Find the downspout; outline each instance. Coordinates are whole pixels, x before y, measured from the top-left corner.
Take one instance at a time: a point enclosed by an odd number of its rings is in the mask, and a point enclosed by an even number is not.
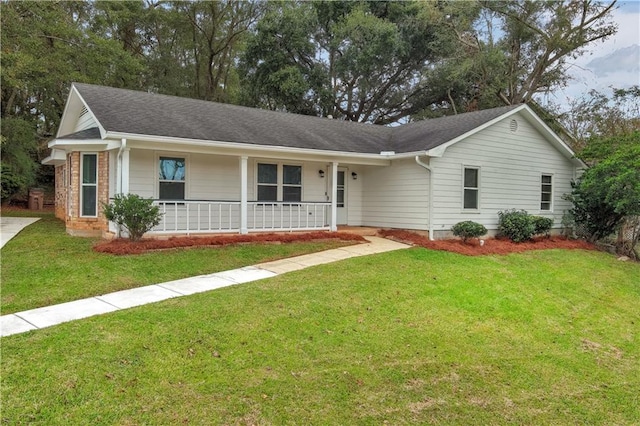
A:
[[[433,191],[434,193],[433,173],[432,169],[429,165],[425,163],[420,160],[419,156],[415,156],[415,160],[417,164],[426,169],[429,173],[429,205],[428,209],[429,213],[428,224],[429,239],[432,241],[434,240],[433,219]]]
[[[127,142],[125,138],[121,138],[121,145],[118,152],[117,157],[117,167],[118,171],[116,193],[122,193],[123,174],[122,165],[122,154],[126,146]]]
[[[116,194],[122,193],[123,179],[123,172],[122,155],[125,149],[127,144],[127,140],[123,137],[121,140],[121,145],[117,154],[117,166],[118,174],[116,184]],[[116,225],[116,238],[120,238],[120,234],[121,230],[119,225]]]

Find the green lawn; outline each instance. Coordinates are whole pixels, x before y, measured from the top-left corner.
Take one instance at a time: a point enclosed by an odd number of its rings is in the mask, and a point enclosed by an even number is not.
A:
[[[0,251],[2,259],[1,274],[1,313],[6,314],[98,295],[135,287],[237,268],[276,259],[294,256],[350,244],[346,242],[334,241],[289,243],[280,245],[270,244],[243,245],[215,248],[196,248],[185,250],[176,250],[129,256],[117,256],[95,252],[90,248],[98,240],[68,236],[65,232],[63,222],[58,220],[51,214],[38,214],[11,212],[12,215],[41,216],[40,220],[26,228]]]
[[[2,422],[8,424],[311,424],[618,424],[639,424],[640,406],[640,266],[597,252],[548,250],[505,256],[472,257],[414,248],[319,266],[269,279],[154,304],[2,339]]]

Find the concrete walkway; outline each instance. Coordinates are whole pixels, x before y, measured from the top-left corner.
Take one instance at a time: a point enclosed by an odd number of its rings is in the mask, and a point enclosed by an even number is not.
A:
[[[40,218],[7,217],[0,217],[0,248],[4,247],[6,243],[14,237],[23,229],[27,226],[39,220]]]
[[[360,244],[299,256],[232,270],[177,280],[108,294],[7,315],[0,316],[0,336],[7,336],[47,327],[62,323],[182,296],[213,290],[220,288],[267,278],[317,265],[329,263],[345,259],[401,249],[410,246],[378,237],[367,236],[368,243]]]

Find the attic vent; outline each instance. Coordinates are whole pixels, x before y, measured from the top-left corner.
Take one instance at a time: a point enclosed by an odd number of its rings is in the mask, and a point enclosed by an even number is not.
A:
[[[79,116],[81,117],[88,113],[88,109],[85,107],[83,107],[81,111]]]
[[[517,120],[513,119],[510,122],[510,131],[514,133],[518,130],[518,124]]]

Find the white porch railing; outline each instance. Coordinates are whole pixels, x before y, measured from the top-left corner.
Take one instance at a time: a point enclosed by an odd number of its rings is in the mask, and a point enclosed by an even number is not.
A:
[[[155,233],[209,233],[240,232],[241,203],[233,201],[162,201],[158,200],[153,203],[159,207],[163,216],[161,222],[151,231]],[[247,227],[249,232],[276,231],[329,230],[331,203],[319,203],[247,202]]]

